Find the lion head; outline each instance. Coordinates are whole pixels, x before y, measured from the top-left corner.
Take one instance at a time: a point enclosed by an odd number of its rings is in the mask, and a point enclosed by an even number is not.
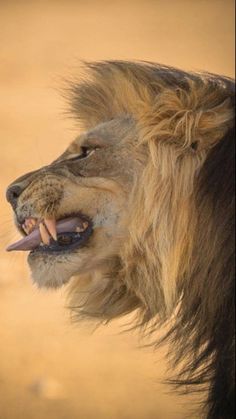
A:
[[[232,190],[233,80],[208,74],[195,74],[149,63],[118,62],[88,63],[86,77],[78,83],[74,82],[68,87],[71,109],[81,128],[78,136],[63,154],[51,164],[17,179],[7,189],[7,198],[13,206],[17,226],[24,236],[21,241],[9,247],[9,250],[30,250],[28,260],[34,281],[41,287],[58,287],[70,281],[72,305],[78,316],[108,320],[136,309],[141,317],[140,324],[146,324],[151,320],[156,324],[167,319],[178,306],[179,316],[172,332],[180,341],[188,332],[189,339],[185,346],[185,353],[196,348],[196,359],[206,350],[211,332],[222,320],[214,315],[222,304],[222,280],[225,280],[224,297],[229,298],[231,272],[227,264],[232,255]],[[198,328],[198,343],[194,341],[196,328]]]

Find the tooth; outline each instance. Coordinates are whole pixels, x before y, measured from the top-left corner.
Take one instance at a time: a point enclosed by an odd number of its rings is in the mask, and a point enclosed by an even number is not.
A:
[[[82,225],[83,227],[78,226],[77,228],[76,226],[76,232],[78,232],[79,233],[85,231],[89,224],[88,222],[83,222]]]
[[[84,231],[84,228],[78,227],[77,226],[75,230],[78,234],[79,233]]]
[[[36,223],[35,219],[31,218],[27,218],[25,221],[25,225],[27,229],[28,235],[35,227]]]
[[[32,218],[30,220],[30,224],[32,228],[34,228],[36,224],[36,220]]]
[[[27,218],[26,221],[26,223],[30,224],[35,225],[36,222],[34,218]]]
[[[50,241],[50,237],[45,226],[41,223],[39,225],[39,229],[42,241],[44,244],[49,245]]]
[[[26,234],[28,235],[29,234],[29,230],[27,226],[24,224],[23,223],[22,227]]]
[[[55,241],[57,241],[57,235],[56,226],[56,222],[54,218],[46,218],[45,217],[44,222],[49,232]]]
[[[26,227],[30,227],[31,221],[30,223],[30,219],[26,219],[25,222]]]
[[[29,226],[30,232],[34,229],[34,224],[33,226],[32,222],[29,222]]]

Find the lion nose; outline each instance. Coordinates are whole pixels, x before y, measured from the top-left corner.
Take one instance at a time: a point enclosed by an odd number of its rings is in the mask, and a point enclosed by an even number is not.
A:
[[[24,188],[19,185],[15,184],[10,186],[9,186],[6,192],[6,198],[8,202],[12,205],[13,209],[15,209],[17,205],[17,201],[20,195],[23,191]]]

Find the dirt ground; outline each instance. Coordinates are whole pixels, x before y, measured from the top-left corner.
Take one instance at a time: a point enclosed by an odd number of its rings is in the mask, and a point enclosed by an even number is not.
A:
[[[31,283],[26,262],[26,255],[17,253],[7,254],[4,250],[7,244],[19,237],[13,226],[11,212],[5,201],[4,192],[8,183],[21,174],[48,163],[58,155],[77,133],[72,121],[64,117],[65,106],[58,92],[62,79],[76,73],[79,60],[116,59],[137,59],[150,60],[190,69],[201,69],[233,76],[234,72],[233,41],[233,0],[201,0],[91,1],[18,1],[0,2],[0,197],[0,366],[0,419],[166,419],[201,418],[193,410],[196,406],[192,397],[179,397],[160,383],[166,372],[164,349],[154,353],[153,349],[139,348],[139,337],[134,333],[121,334],[122,326],[128,319],[116,322],[93,333],[89,327],[78,327],[71,323],[69,312],[66,308],[65,289],[55,292],[38,291]]]

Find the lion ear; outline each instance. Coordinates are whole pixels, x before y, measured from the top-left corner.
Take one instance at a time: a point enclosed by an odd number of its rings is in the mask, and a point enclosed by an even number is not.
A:
[[[153,140],[154,136],[158,142],[172,143],[182,150],[190,149],[196,152],[206,150],[214,146],[223,137],[233,124],[234,114],[232,100],[220,86],[211,86],[209,82],[201,80],[197,82],[189,81],[189,86],[188,90],[179,88],[173,89],[165,89],[155,98],[155,102],[146,110],[145,115],[142,121],[146,127],[146,132]]]

